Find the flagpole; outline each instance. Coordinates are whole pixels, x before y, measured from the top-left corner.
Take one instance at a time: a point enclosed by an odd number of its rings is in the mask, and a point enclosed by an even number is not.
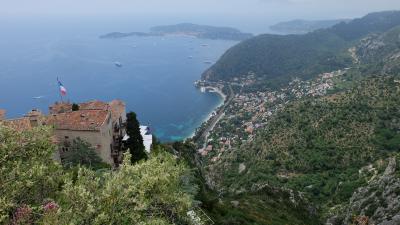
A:
[[[59,94],[61,99],[61,103],[63,103],[63,97],[61,92],[59,89]],[[59,79],[57,76],[57,82],[59,86],[60,81],[59,83]]]

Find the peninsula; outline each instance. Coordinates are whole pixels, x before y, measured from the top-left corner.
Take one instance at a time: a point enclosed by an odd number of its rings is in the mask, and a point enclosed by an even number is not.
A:
[[[129,33],[114,32],[110,33],[100,36],[100,38],[105,39],[115,39],[128,37],[135,36],[143,37],[150,36],[158,36],[179,35],[190,36],[202,39],[227,40],[232,40],[239,41],[251,38],[254,35],[250,33],[244,33],[237,29],[228,27],[219,27],[203,25],[199,25],[190,23],[182,23],[180,24],[164,26],[160,26],[152,27],[149,32],[127,32]]]

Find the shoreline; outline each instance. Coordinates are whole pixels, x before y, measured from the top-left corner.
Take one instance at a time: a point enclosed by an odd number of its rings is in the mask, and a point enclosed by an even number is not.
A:
[[[227,97],[222,91],[222,90],[216,87],[210,86],[205,86],[206,90],[208,90],[207,92],[211,93],[215,93],[217,95],[221,98],[221,102],[209,113],[205,119],[203,119],[199,126],[196,127],[192,134],[182,140],[185,141],[194,137],[198,131],[195,131],[200,127],[205,123],[206,123],[212,119],[214,113],[216,113],[216,110],[224,105],[226,101]]]

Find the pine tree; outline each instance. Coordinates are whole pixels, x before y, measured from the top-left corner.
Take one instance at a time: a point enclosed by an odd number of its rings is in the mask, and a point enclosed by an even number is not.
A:
[[[78,104],[74,103],[72,105],[72,111],[78,111],[80,107],[79,106]]]
[[[127,115],[127,122],[126,131],[129,137],[127,141],[127,148],[129,149],[131,156],[132,154],[131,162],[134,163],[139,161],[143,159],[147,159],[147,155],[145,151],[145,148],[143,144],[143,137],[141,136],[140,129],[140,125],[138,120],[137,119],[136,113],[130,111]]]

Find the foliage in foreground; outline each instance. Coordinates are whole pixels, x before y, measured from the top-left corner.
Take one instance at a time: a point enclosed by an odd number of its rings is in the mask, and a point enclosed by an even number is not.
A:
[[[65,167],[71,167],[80,166],[78,165],[86,166],[90,168],[97,169],[106,168],[110,168],[110,166],[102,161],[102,160],[96,153],[94,148],[87,142],[79,138],[73,140],[71,145],[68,151],[64,153],[64,158],[62,162]]]
[[[20,132],[0,126],[0,224],[105,224],[188,224],[186,213],[193,205],[193,193],[186,190],[186,181],[191,178],[187,168],[183,163],[178,163],[172,155],[162,151],[146,160],[131,166],[129,152],[125,155],[123,165],[116,171],[99,172],[83,167],[79,167],[75,170],[64,170],[59,164],[52,160],[52,154],[56,148],[50,143],[51,131],[44,127],[36,128],[31,131]]]

